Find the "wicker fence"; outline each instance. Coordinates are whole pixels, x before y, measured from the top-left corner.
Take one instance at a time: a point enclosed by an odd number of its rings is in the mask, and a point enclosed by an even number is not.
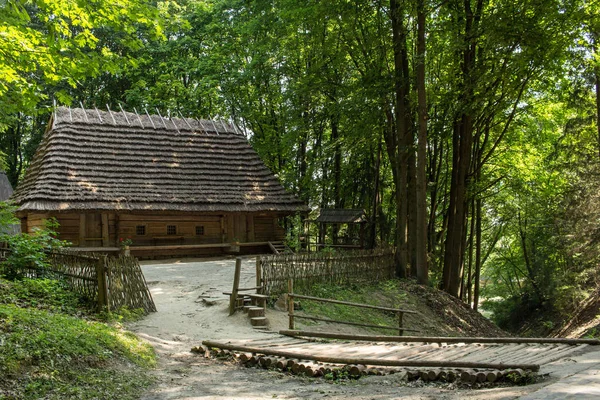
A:
[[[64,250],[59,252],[48,252],[48,262],[51,267],[43,269],[26,268],[15,271],[13,267],[7,266],[13,273],[32,278],[53,276],[64,279],[71,289],[97,305],[99,309],[115,310],[124,306],[133,309],[143,309],[146,313],[155,312],[156,308],[137,259],[129,256],[109,257],[102,255],[85,255],[69,252]],[[0,257],[6,260],[6,254],[11,249],[0,249]]]
[[[333,284],[345,284],[384,280],[393,278],[395,273],[394,264],[394,249],[376,249],[348,252],[341,254],[311,253],[283,254],[260,257],[263,292],[270,295],[280,294],[287,291],[287,281],[293,278],[295,288],[301,289],[306,288],[318,283]]]

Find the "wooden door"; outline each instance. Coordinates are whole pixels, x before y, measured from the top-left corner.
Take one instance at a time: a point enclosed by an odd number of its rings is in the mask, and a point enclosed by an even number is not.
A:
[[[97,213],[87,213],[85,216],[85,247],[102,247],[102,218],[101,214]]]
[[[246,216],[242,214],[236,214],[233,216],[234,228],[234,233],[233,235],[235,239],[240,242],[247,242],[247,231]]]

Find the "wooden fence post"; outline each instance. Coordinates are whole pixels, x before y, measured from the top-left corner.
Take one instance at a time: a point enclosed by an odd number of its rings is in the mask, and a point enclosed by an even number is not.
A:
[[[262,269],[260,256],[256,256],[256,284],[257,290],[256,290],[258,294],[263,294],[262,281]]]
[[[401,311],[398,312],[399,328],[399,336],[403,336],[403,312]]]
[[[294,301],[292,295],[293,297],[293,280],[289,278],[288,283],[288,308],[289,324],[289,328],[290,330],[294,330]]]
[[[106,277],[107,271],[107,255],[103,255],[98,258],[96,265],[97,280],[98,294],[98,302],[97,306],[99,311],[104,311],[102,310],[110,311],[108,293],[107,281]]]
[[[234,275],[234,279],[232,291],[230,299],[229,310],[229,315],[233,315],[235,312],[238,293],[239,284],[241,271],[241,265],[242,259],[237,256]]]

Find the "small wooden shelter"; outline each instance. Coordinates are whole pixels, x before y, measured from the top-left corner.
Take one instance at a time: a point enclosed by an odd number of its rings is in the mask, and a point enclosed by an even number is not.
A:
[[[356,249],[360,248],[364,248],[365,240],[365,226],[367,222],[367,218],[364,209],[321,209],[320,214],[313,222],[317,223],[318,227],[316,245],[317,249],[325,247]],[[340,235],[340,228],[342,232]]]
[[[309,210],[298,198],[286,191],[235,126],[221,121],[200,120],[187,118],[166,118],[159,115],[140,115],[136,113],[77,109],[60,107],[55,112],[24,179],[20,184],[14,195],[23,232],[30,232],[47,218],[54,217],[58,220],[60,239],[68,240],[77,248],[89,250],[117,251],[121,239],[131,238],[131,252],[138,256],[215,254],[232,251],[251,252],[269,251],[269,242],[283,240],[284,232],[279,220],[288,215]]]

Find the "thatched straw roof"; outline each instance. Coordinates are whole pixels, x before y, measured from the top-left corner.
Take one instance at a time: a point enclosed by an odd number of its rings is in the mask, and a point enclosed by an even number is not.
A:
[[[54,113],[51,124],[38,149],[24,179],[16,190],[14,198],[20,210],[107,210],[192,211],[282,211],[289,212],[308,209],[301,201],[286,191],[237,129],[226,123],[184,118],[166,118],[123,112],[60,108]]]
[[[13,190],[8,178],[5,173],[0,171],[0,201],[5,201],[13,194]]]
[[[365,211],[362,209],[320,209],[320,215],[316,218],[315,222],[326,223],[362,223],[367,222]]]

